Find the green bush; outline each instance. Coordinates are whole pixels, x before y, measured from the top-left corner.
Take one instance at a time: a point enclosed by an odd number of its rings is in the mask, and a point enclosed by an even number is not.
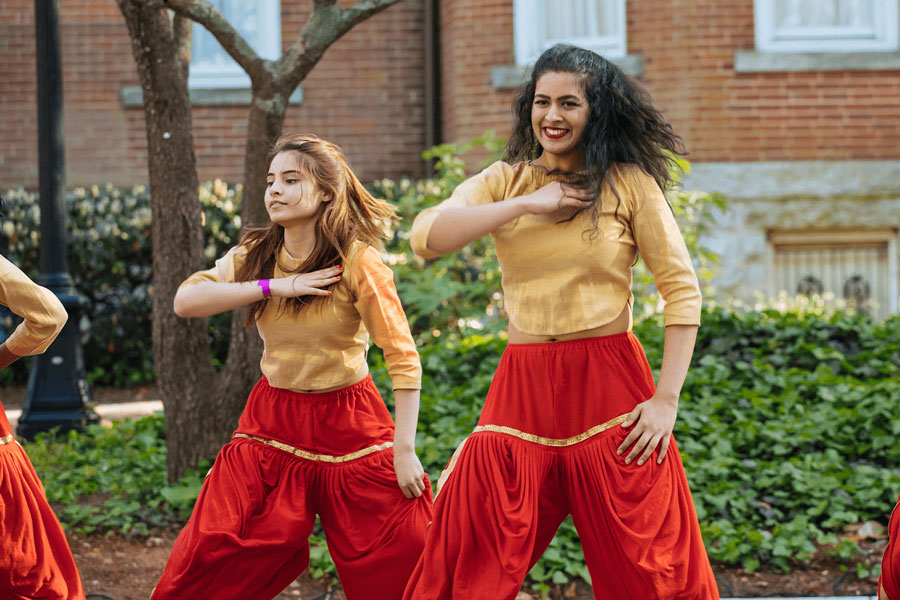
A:
[[[33,442],[25,442],[25,448],[41,479],[50,502],[56,507],[59,518],[66,527],[82,533],[116,531],[128,535],[147,535],[151,530],[183,522],[190,512],[209,464],[205,462],[174,486],[167,486],[165,461],[166,457],[165,430],[162,415],[154,415],[135,421],[116,422],[110,427],[92,425],[83,433],[72,431],[62,434],[38,434]]]
[[[150,318],[152,303],[152,261],[150,235],[150,199],[148,190],[144,185],[122,190],[107,185],[75,189],[66,195],[65,202],[69,240],[68,249],[69,269],[77,290],[86,300],[86,308],[79,323],[89,384],[127,386],[154,380]],[[35,280],[39,274],[40,213],[37,194],[19,187],[4,194],[8,214],[0,231],[0,247],[5,248],[4,255]],[[240,225],[239,209],[240,187],[230,188],[218,180],[200,187],[207,243],[205,253],[209,261],[221,255],[236,242]],[[218,319],[211,330],[215,356],[222,357],[227,349],[228,319]],[[23,383],[27,378],[28,361],[20,361],[0,372],[0,383]],[[11,331],[16,321],[8,312],[0,323],[5,331]]]

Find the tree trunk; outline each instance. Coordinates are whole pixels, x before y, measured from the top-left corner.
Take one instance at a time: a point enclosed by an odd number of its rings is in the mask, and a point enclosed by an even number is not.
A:
[[[178,285],[192,273],[204,268],[203,236],[186,69],[168,10],[147,7],[141,0],[117,0],[128,27],[143,93],[147,135],[152,218],[153,276],[152,334],[155,369],[164,406],[168,444],[167,468],[169,480],[174,481],[196,466],[200,458],[212,458],[226,441],[246,396],[246,385],[235,385],[235,376],[247,380],[244,368],[217,378],[211,362],[207,319],[180,319],[173,312],[173,301]],[[233,349],[250,335],[238,326],[230,344]]]
[[[266,184],[266,171],[265,158],[274,141],[281,135],[290,91],[284,92],[274,91],[268,85],[266,90],[253,90],[253,98],[250,106],[245,154],[243,193],[242,200],[242,220],[243,224],[264,225],[268,223],[268,217],[264,204],[264,196]]]
[[[154,286],[152,316],[153,350],[157,381],[164,405],[168,447],[167,465],[169,481],[176,481],[203,458],[213,458],[233,432],[249,391],[259,377],[259,359],[263,346],[256,330],[243,327],[244,311],[234,311],[227,361],[217,376],[211,362],[207,319],[179,319],[171,308],[178,285],[192,273],[204,268],[203,235],[187,82],[191,18],[212,30],[221,44],[245,69],[252,70],[253,98],[250,108],[241,213],[243,225],[265,225],[268,221],[263,200],[265,188],[265,155],[282,130],[289,97],[332,43],[356,24],[399,0],[364,0],[343,12],[333,0],[314,0],[313,14],[288,56],[277,63],[274,76],[226,21],[205,3],[163,0],[178,15],[173,17],[163,3],[150,0],[116,0],[127,24],[143,92],[148,148],[151,201]]]

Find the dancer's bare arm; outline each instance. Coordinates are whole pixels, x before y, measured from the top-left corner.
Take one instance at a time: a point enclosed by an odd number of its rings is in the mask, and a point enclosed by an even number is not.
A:
[[[696,339],[698,327],[694,325],[669,325],[665,329],[663,359],[656,391],[650,399],[637,405],[622,424],[623,429],[634,426],[617,450],[620,455],[632,448],[626,457],[626,464],[638,457],[638,464],[643,465],[658,447],[659,451],[657,462],[662,464],[668,449],[677,414],[679,396],[689,367]]]
[[[395,471],[398,479],[398,483],[405,496],[409,498],[418,497],[422,495],[425,486],[424,477],[424,470],[415,452],[415,435],[418,417],[420,393],[418,389],[394,389],[395,407],[394,462]]]
[[[205,281],[180,288],[176,294],[174,301],[174,310],[179,317],[205,317],[224,312],[253,303],[263,298],[263,292],[257,281],[239,282],[230,283],[226,282]],[[321,289],[339,281],[341,277],[342,267],[337,266],[317,271],[270,279],[270,291],[272,296],[288,298],[306,295],[330,295],[328,291]]]
[[[533,193],[497,202],[466,207],[447,208],[438,215],[431,227],[426,244],[430,251],[443,254],[455,251],[493,231],[502,225],[527,214],[544,214],[566,209],[578,209],[590,206],[589,195],[584,191],[555,182],[543,187]]]

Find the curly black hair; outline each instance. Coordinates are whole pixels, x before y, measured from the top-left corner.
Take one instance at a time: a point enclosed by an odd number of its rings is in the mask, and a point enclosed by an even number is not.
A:
[[[614,64],[592,51],[565,44],[557,44],[543,52],[535,64],[529,81],[521,87],[513,104],[515,125],[506,145],[505,160],[511,163],[532,160],[540,156],[543,150],[533,131],[531,114],[537,82],[542,75],[549,72],[573,73],[578,77],[589,106],[589,117],[578,143],[584,162],[584,171],[580,173],[563,173],[572,185],[589,191],[595,198],[590,214],[595,235],[600,208],[599,198],[604,185],[608,185],[617,199],[616,218],[621,199],[608,173],[615,163],[635,164],[654,178],[663,191],[671,184],[670,167],[675,156],[687,154],[684,143],[659,111],[653,107],[649,94]]]

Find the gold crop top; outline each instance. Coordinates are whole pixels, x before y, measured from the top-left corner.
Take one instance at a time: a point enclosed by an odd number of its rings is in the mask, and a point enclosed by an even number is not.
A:
[[[332,296],[318,300],[296,314],[289,310],[279,310],[284,299],[271,297],[256,326],[265,344],[260,369],[273,387],[305,392],[334,389],[355,383],[365,377],[368,372],[366,359],[369,334],[383,351],[394,389],[420,389],[421,367],[417,351],[393,281],[393,272],[383,263],[377,249],[357,241],[351,248],[340,282],[334,287]],[[215,267],[194,274],[182,283],[182,287],[206,281],[221,282],[234,282],[235,272],[245,258],[245,249],[238,245],[217,261]],[[275,268],[275,277],[283,277],[303,262],[293,257],[282,247]]]
[[[45,351],[63,328],[68,316],[62,304],[53,292],[33,282],[20,270],[4,257],[0,256],[0,303],[8,307],[11,311],[24,319],[21,323],[5,342],[7,349],[18,357],[39,354]]]
[[[665,302],[665,324],[699,325],[701,301],[698,281],[683,239],[663,194],[654,179],[637,166],[620,164],[612,172],[621,203],[608,188],[604,188],[598,224],[600,233],[591,239],[592,224],[587,210],[571,221],[560,224],[561,214],[525,215],[503,225],[492,232],[502,273],[504,300],[510,323],[521,332],[534,335],[559,335],[599,327],[612,321],[633,304],[631,267],[639,253],[654,276],[656,286]],[[449,199],[417,215],[412,228],[411,243],[414,251],[425,259],[437,256],[426,244],[433,222],[443,210],[502,201],[529,194],[554,181],[555,177],[527,163],[497,162],[458,186]]]

